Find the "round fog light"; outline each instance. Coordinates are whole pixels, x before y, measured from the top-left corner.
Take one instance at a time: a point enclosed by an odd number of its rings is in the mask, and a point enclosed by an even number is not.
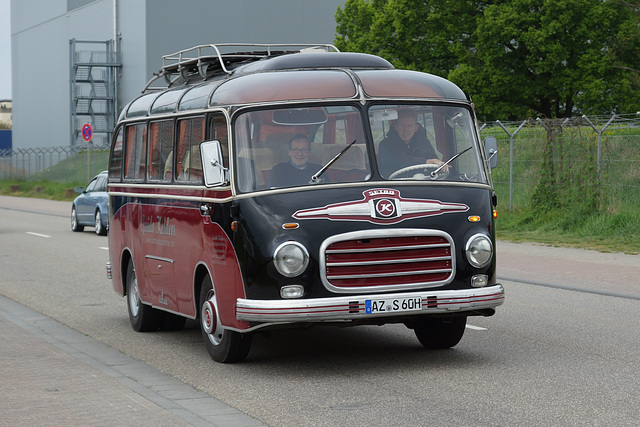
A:
[[[287,299],[291,299],[300,298],[304,295],[304,290],[303,286],[299,285],[290,285],[281,287],[280,294],[282,298]]]
[[[488,283],[488,276],[486,275],[476,275],[472,277],[471,282],[471,286],[474,287],[478,288],[485,287]]]

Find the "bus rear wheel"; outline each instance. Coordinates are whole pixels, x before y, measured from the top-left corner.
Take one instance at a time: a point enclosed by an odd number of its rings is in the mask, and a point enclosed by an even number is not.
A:
[[[459,343],[465,331],[466,323],[466,316],[458,316],[460,317],[422,318],[417,320],[413,327],[417,338],[424,347],[430,349],[444,349],[453,347]]]
[[[200,323],[203,339],[208,352],[212,359],[217,362],[224,363],[242,362],[247,356],[249,352],[251,344],[251,335],[247,334],[243,334],[225,329],[220,323],[219,319],[216,295],[213,289],[211,278],[207,275],[203,280],[200,293]]]
[[[158,329],[162,319],[159,311],[141,302],[136,273],[132,260],[128,263],[126,279],[127,305],[131,325],[135,331],[140,332],[154,331]]]

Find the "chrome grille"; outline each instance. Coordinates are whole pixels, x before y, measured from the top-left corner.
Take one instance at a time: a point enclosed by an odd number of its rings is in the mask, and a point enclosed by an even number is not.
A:
[[[403,290],[437,286],[450,282],[455,274],[454,246],[451,238],[448,234],[435,230],[412,230],[402,229],[392,231],[378,230],[348,233],[330,238],[322,245],[321,264],[324,285],[334,292],[376,292],[388,290]]]

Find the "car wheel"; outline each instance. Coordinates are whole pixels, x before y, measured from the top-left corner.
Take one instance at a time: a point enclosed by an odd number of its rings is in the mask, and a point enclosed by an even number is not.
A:
[[[249,352],[251,344],[251,335],[247,334],[243,334],[225,329],[220,323],[219,319],[216,296],[212,286],[211,278],[207,275],[202,283],[199,301],[201,309],[200,312],[200,322],[203,339],[208,352],[214,361],[222,363],[231,363],[243,361],[247,356]]]
[[[126,282],[127,298],[127,304],[130,322],[134,330],[138,332],[154,331],[159,328],[162,318],[162,313],[155,309],[141,302],[137,280],[136,272],[132,261],[130,261],[127,268]]]
[[[100,211],[101,210],[96,210],[95,217],[95,233],[102,236],[106,235],[106,226],[105,228],[102,222],[102,215]]]
[[[72,207],[71,216],[71,227],[72,231],[76,232],[80,232],[84,230],[84,226],[79,224],[78,221],[77,216],[77,212],[75,206]]]
[[[458,317],[430,318],[419,319],[414,325],[414,331],[419,341],[425,348],[434,349],[443,349],[453,347],[459,343],[465,331],[466,321],[466,316]]]

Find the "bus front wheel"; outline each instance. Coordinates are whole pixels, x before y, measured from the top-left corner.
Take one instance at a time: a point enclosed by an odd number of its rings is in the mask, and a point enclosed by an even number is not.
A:
[[[159,328],[162,314],[152,307],[141,302],[136,273],[132,260],[128,263],[126,279],[127,304],[130,322],[134,331],[141,332],[154,331]]]
[[[203,339],[208,352],[212,359],[217,362],[224,363],[242,362],[247,356],[249,352],[251,344],[251,335],[247,334],[243,334],[225,329],[220,323],[218,312],[217,301],[210,277],[206,276],[202,283],[199,301],[201,306],[200,315],[200,322]]]
[[[444,349],[453,347],[459,343],[465,331],[466,323],[466,316],[458,317],[426,318],[419,319],[413,327],[417,338],[424,347],[430,349]]]

